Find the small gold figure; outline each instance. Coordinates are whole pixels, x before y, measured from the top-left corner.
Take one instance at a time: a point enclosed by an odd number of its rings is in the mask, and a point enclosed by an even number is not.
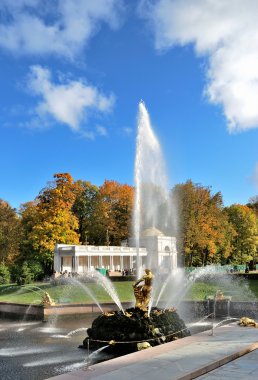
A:
[[[221,290],[217,290],[215,297],[215,300],[219,300],[218,301],[226,299],[225,298],[223,292]]]
[[[114,312],[104,312],[103,315],[109,317],[114,315],[116,313]]]
[[[51,306],[55,304],[53,300],[51,299],[50,295],[46,292],[45,292],[42,298],[42,305],[46,307]]]
[[[140,351],[146,349],[151,348],[151,345],[147,342],[140,342],[142,343],[137,343],[137,347],[138,351]]]
[[[239,322],[238,324],[241,326],[250,327],[256,327],[256,328],[258,327],[258,323],[254,322],[256,321],[247,317],[242,317]]]
[[[136,302],[135,307],[139,308],[144,311],[147,311],[149,302],[151,297],[152,285],[153,279],[154,277],[150,269],[145,269],[145,275],[134,283],[133,287],[134,289],[134,293],[136,300]],[[137,285],[141,283],[142,282],[144,283],[138,286]]]

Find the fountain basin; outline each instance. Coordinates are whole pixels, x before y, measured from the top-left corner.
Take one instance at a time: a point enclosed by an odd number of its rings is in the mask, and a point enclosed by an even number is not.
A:
[[[57,304],[53,306],[45,307],[38,305],[22,304],[6,302],[0,302],[0,317],[16,319],[23,319],[26,315],[26,319],[31,320],[46,320],[54,316],[73,316],[93,313],[97,313],[100,311],[97,305],[93,303],[89,304]],[[191,321],[196,318],[201,318],[213,312],[213,300],[204,300],[202,301],[182,301],[178,308],[180,315],[184,315],[184,321]],[[258,318],[258,303],[250,301],[230,301],[229,315],[233,317],[241,317],[244,315],[253,318]],[[115,310],[117,306],[111,302],[109,303],[101,303],[100,305],[104,312]],[[130,308],[134,304],[131,302],[124,302],[122,305],[124,309]],[[228,315],[227,305],[225,305],[225,316]]]
[[[24,319],[25,315],[28,319],[33,320],[44,320],[44,309],[43,305],[38,305],[22,304],[6,302],[0,302],[0,317],[4,318],[19,319]]]

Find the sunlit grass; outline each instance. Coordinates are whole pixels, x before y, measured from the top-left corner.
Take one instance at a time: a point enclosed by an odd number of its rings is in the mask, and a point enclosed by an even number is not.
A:
[[[9,285],[11,286],[4,285],[0,286],[0,302],[7,302],[37,304],[41,304],[41,299],[45,291],[48,292],[52,299],[57,303],[93,303],[93,300],[81,286],[73,284],[57,285],[42,283],[36,283],[23,287],[16,285]],[[133,299],[133,293],[132,282],[114,282],[114,287],[121,302],[132,301]],[[97,301],[101,303],[106,302],[112,302],[112,298],[107,293],[101,286],[94,283],[82,284],[86,286],[94,296]],[[33,284],[41,289],[33,288]]]
[[[14,285],[0,285],[0,302],[7,302],[31,304],[40,304],[42,296],[46,290],[56,303],[94,303],[93,300],[81,286],[75,284],[55,285],[48,283],[35,283],[24,287],[13,284]],[[254,302],[256,297],[258,298],[258,280],[248,280],[240,282],[238,281],[234,287],[234,281],[230,285],[196,281],[190,288],[183,298],[186,300],[204,300],[209,296],[214,295],[219,288],[227,295],[231,295],[233,300],[245,301],[250,299],[251,295],[249,290],[254,294]],[[117,292],[119,298],[121,302],[129,302],[134,300],[132,281],[124,281],[122,282],[114,282],[113,285]],[[101,303],[112,302],[111,298],[101,286],[91,282],[85,284],[97,301]],[[164,293],[162,300],[169,296],[169,288]],[[37,289],[38,286],[41,290]]]

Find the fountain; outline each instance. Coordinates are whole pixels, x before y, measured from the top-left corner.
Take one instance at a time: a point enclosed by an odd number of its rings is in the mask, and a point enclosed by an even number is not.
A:
[[[89,350],[97,350],[102,349],[106,355],[118,356],[137,351],[168,342],[190,335],[189,331],[178,315],[175,308],[166,309],[162,309],[155,307],[148,310],[151,297],[153,274],[149,269],[145,269],[145,275],[134,283],[133,287],[136,300],[135,307],[129,308],[123,314],[121,310],[104,313],[96,318],[92,323],[92,327],[87,330],[88,335],[83,342],[83,346]]]
[[[88,336],[83,343],[84,347],[93,350],[98,350],[103,347],[102,352],[115,355],[125,354],[181,338],[190,334],[184,323],[179,317],[175,308],[168,307],[164,308],[152,307],[154,300],[152,290],[157,293],[155,283],[160,283],[159,278],[164,279],[164,269],[168,275],[172,269],[176,269],[177,264],[176,255],[176,250],[171,250],[171,238],[175,246],[175,238],[170,237],[173,229],[172,209],[169,194],[164,160],[159,142],[152,129],[148,113],[142,100],[139,107],[137,143],[135,166],[135,182],[136,186],[134,207],[133,228],[134,237],[129,240],[129,246],[136,246],[137,256],[136,264],[137,272],[137,280],[133,286],[134,293],[136,300],[135,306],[124,311],[120,307],[118,311],[103,313],[93,321],[92,327],[87,330]],[[148,253],[146,263],[140,260],[139,250],[143,242],[148,244]],[[159,238],[164,241],[161,251],[158,247]],[[152,270],[147,268],[156,268],[154,275]],[[162,294],[157,294],[158,302]],[[146,274],[141,276],[144,269]],[[165,236],[163,231],[170,236]]]
[[[138,129],[136,147],[135,172],[135,194],[133,224],[133,239],[130,239],[130,246],[135,246],[137,251],[137,278],[141,277],[142,269],[142,263],[140,262],[139,249],[142,244],[147,243],[148,247],[146,247],[150,253],[147,258],[146,267],[163,269],[161,268],[175,269],[177,265],[176,254],[171,250],[171,246],[167,246],[167,255],[162,255],[158,254],[158,248],[155,240],[151,239],[147,242],[145,236],[164,236],[164,232],[170,236],[175,229],[175,213],[170,200],[168,188],[168,181],[166,171],[166,167],[160,144],[151,126],[149,115],[142,100],[139,105],[138,124]]]

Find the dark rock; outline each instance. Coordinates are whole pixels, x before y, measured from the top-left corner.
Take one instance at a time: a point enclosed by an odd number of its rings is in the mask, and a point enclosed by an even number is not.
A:
[[[148,341],[151,346],[154,346],[175,340],[190,335],[183,321],[178,315],[175,309],[166,309],[152,308],[150,316],[145,312],[137,308],[130,308],[125,311],[125,316],[121,311],[117,311],[102,314],[93,321],[92,327],[87,330],[88,336],[83,342],[84,347],[87,348],[89,338],[89,347],[91,351],[106,346],[105,352],[112,355],[118,356],[133,352],[138,351],[137,343]]]

